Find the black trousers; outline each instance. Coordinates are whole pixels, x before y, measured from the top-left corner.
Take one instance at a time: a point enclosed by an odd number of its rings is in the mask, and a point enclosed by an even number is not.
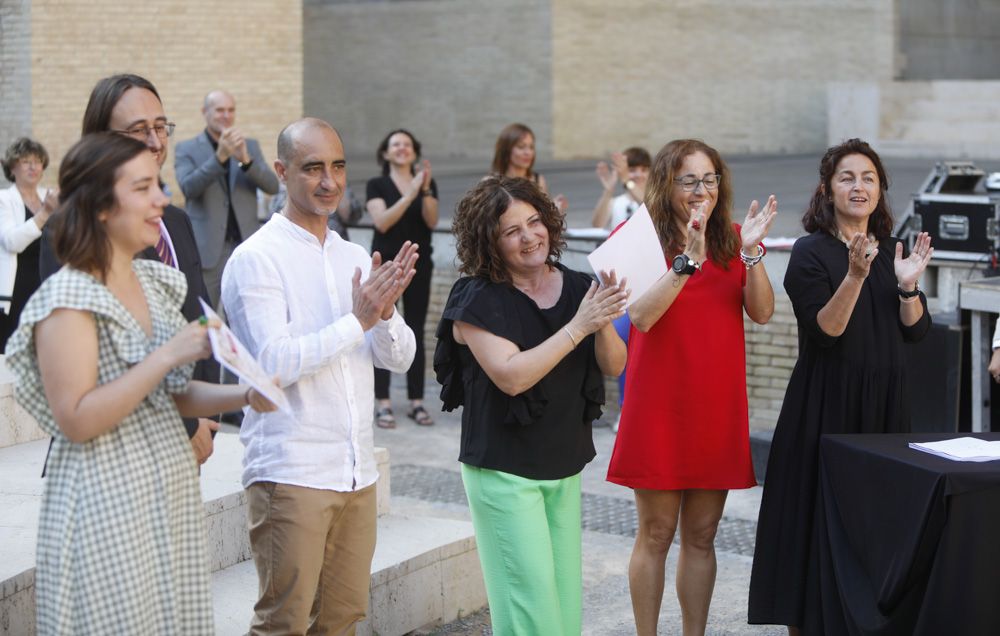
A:
[[[403,306],[403,319],[413,332],[416,340],[416,347],[413,362],[406,374],[408,400],[423,399],[425,382],[425,357],[424,330],[428,308],[433,270],[433,262],[427,257],[422,256],[417,262],[415,276],[401,297]],[[380,400],[389,398],[390,372],[383,369],[375,368],[374,373],[375,398]]]

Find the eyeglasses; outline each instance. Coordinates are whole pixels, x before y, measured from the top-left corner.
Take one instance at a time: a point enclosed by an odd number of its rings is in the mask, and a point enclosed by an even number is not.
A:
[[[674,182],[680,185],[684,191],[689,192],[696,190],[699,184],[702,184],[706,190],[714,190],[719,187],[721,180],[721,174],[710,174],[700,179],[696,178],[692,175],[688,175],[674,179]]]
[[[145,141],[153,131],[160,140],[165,140],[173,134],[176,124],[171,122],[165,123],[158,123],[151,128],[144,124],[139,124],[126,130],[113,130],[112,132],[120,133],[141,141]]]

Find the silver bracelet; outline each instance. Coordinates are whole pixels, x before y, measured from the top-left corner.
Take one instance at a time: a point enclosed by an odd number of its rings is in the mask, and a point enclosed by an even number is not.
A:
[[[740,258],[747,270],[749,270],[761,261],[765,253],[764,249],[758,244],[758,254],[755,256],[746,255],[741,248],[739,254]]]
[[[562,328],[566,333],[570,339],[575,349],[578,345],[578,343],[571,332],[568,328],[568,327],[565,326]]]

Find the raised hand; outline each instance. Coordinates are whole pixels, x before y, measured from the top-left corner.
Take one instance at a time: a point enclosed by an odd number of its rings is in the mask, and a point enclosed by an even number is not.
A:
[[[708,201],[702,201],[698,206],[694,213],[691,214],[686,227],[687,235],[686,247],[684,251],[691,259],[700,263],[704,261],[706,254],[705,232],[706,230],[706,217]]]
[[[421,163],[419,173],[422,177],[421,186],[421,191],[429,191],[431,186],[431,182],[432,174],[430,160],[424,159]]]
[[[757,255],[757,247],[767,235],[777,215],[777,205],[776,198],[772,193],[763,207],[760,207],[757,200],[752,201],[749,208],[741,229],[742,246],[743,252],[749,256]]]
[[[616,152],[611,155],[612,163],[619,179],[624,183],[629,180],[629,173],[627,159],[624,153],[620,152]]]
[[[871,264],[874,260],[878,253],[877,242],[870,241],[863,233],[856,233],[850,240],[848,244],[848,249],[849,265],[848,276],[862,280],[866,279],[869,273]]]
[[[406,191],[400,194],[409,199],[412,199],[420,196],[424,178],[423,174],[420,172],[415,172],[414,176],[410,179]]]
[[[566,196],[562,194],[558,194],[552,199],[557,208],[562,215],[566,215],[565,214],[568,208],[568,200]]]
[[[931,259],[934,250],[930,247],[931,241],[930,235],[925,232],[920,232],[917,237],[912,250],[907,258],[902,257],[903,248],[902,243],[897,243],[894,260],[894,269],[899,287],[908,291],[914,287]]]
[[[609,191],[614,188],[618,181],[618,177],[616,173],[612,171],[608,163],[603,161],[598,162],[595,172],[605,191]]]
[[[626,280],[612,285],[599,286],[595,281],[585,295],[574,317],[566,326],[572,335],[574,342],[578,343],[585,337],[601,329],[613,320],[624,314],[629,292],[626,286]],[[605,280],[610,281],[614,280],[613,274]]]
[[[398,266],[403,275],[398,284],[394,295],[390,297],[390,301],[386,306],[381,317],[384,321],[392,317],[392,313],[396,302],[406,289],[415,275],[415,265],[419,257],[418,248],[418,244],[406,241],[392,262]]]

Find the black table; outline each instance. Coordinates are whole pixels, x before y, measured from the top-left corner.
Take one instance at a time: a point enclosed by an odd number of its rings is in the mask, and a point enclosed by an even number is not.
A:
[[[817,516],[820,561],[819,572],[823,630],[826,634],[933,635],[1000,635],[1000,462],[955,462],[909,448],[908,442],[948,439],[957,434],[924,433],[900,435],[823,435],[820,444],[820,489]],[[971,436],[1000,441],[1000,433],[978,433]]]

